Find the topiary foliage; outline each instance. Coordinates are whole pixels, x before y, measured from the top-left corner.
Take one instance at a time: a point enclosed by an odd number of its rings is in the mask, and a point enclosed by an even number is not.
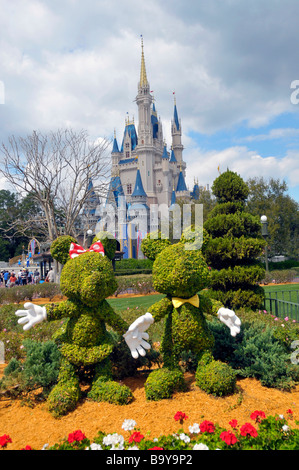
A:
[[[63,237],[54,242],[51,252],[65,263],[60,278],[60,290],[68,299],[58,304],[47,304],[46,309],[48,320],[66,319],[62,330],[55,336],[61,355],[61,363],[57,384],[52,390],[48,399],[48,406],[50,411],[55,417],[60,416],[74,409],[81,395],[79,370],[86,367],[94,366],[94,378],[90,392],[90,398],[96,400],[105,400],[111,402],[110,390],[114,397],[114,404],[119,400],[119,404],[127,403],[133,399],[131,390],[127,387],[113,381],[111,369],[111,355],[115,345],[114,337],[108,332],[106,325],[123,335],[128,327],[127,323],[118,316],[105,299],[117,289],[117,284],[110,259],[100,253],[87,251],[74,258],[69,258],[70,242],[74,241],[69,237]]]
[[[63,265],[68,261],[69,257],[69,250],[71,243],[76,243],[76,240],[72,237],[68,235],[64,235],[66,236],[61,236],[56,239],[51,245],[50,250],[51,256],[61,264]]]
[[[196,382],[199,387],[206,392],[213,395],[218,396],[225,396],[233,393],[235,389],[236,381],[236,374],[234,370],[228,365],[222,362],[218,361],[212,361],[203,368],[198,368],[196,372]]]
[[[207,244],[210,237],[206,229],[201,226],[196,226],[193,224],[185,229],[184,229],[180,240],[183,244],[184,243],[186,248],[192,250],[196,249],[200,250],[205,248]]]
[[[188,298],[208,286],[210,273],[208,267],[200,250],[187,250],[182,242],[177,244],[164,248],[157,257],[153,267],[153,283],[154,289],[158,292],[175,296]]]
[[[94,238],[92,243],[96,243],[94,242],[99,241],[101,242],[103,246],[105,251],[105,255],[111,260],[115,257],[115,253],[117,246],[117,242],[110,232],[103,231],[99,232],[98,232]]]
[[[160,350],[163,361],[163,368],[150,374],[145,384],[145,392],[148,400],[159,400],[165,398],[170,398],[175,391],[183,389],[184,379],[180,366],[180,362],[185,351],[190,351],[197,362],[198,369],[205,369],[210,362],[214,362],[211,352],[214,344],[214,338],[209,328],[205,316],[206,312],[215,316],[222,304],[208,297],[204,290],[210,283],[210,270],[200,249],[190,250],[186,244],[186,240],[183,236],[184,243],[180,242],[166,247],[164,241],[155,240],[155,259],[152,272],[153,284],[156,291],[164,293],[165,297],[150,307],[149,311],[156,322],[165,317],[165,325]],[[230,392],[233,386],[228,387],[226,383],[222,385],[220,380],[218,390],[220,394]],[[206,362],[202,359],[204,355],[209,358]]]
[[[249,192],[247,185],[240,176],[228,170],[214,181],[212,188],[213,192],[217,199],[217,204],[211,212],[204,225],[210,237],[203,251],[208,264],[212,269],[211,274],[210,295],[222,302],[228,308],[237,309],[241,307],[246,307],[256,309],[263,307],[264,293],[263,289],[259,287],[259,282],[265,277],[265,271],[258,259],[262,253],[265,243],[261,235],[260,223],[258,218],[244,211],[244,204]]]
[[[142,240],[141,245],[141,249],[144,255],[149,259],[153,261],[154,261],[158,254],[166,247],[172,244],[171,243],[168,238],[162,238],[160,230],[155,232],[151,232]]]
[[[222,174],[214,180],[212,187],[212,191],[216,198],[218,203],[232,203],[230,202],[244,203],[248,196],[249,192],[249,188],[240,176],[236,173],[232,171],[228,170]]]

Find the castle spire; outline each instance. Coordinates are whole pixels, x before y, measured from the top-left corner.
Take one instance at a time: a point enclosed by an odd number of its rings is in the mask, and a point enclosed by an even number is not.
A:
[[[145,62],[144,53],[143,42],[143,38],[141,34],[141,46],[142,50],[141,55],[141,61],[140,80],[140,87],[147,86],[149,85],[147,78]]]

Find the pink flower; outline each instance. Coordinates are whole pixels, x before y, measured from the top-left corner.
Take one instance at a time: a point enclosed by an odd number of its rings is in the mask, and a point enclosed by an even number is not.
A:
[[[225,431],[221,433],[219,437],[228,445],[234,445],[238,440],[234,434],[230,431]]]
[[[245,423],[240,429],[240,434],[245,437],[249,436],[253,437],[257,437],[258,435],[258,434],[255,428],[249,423]]]
[[[87,438],[81,430],[77,430],[74,432],[69,434],[68,437],[68,442],[70,443],[75,442],[79,442]]]
[[[236,419],[234,419],[230,421],[229,424],[230,424],[232,428],[236,428],[238,425],[238,423]]]
[[[215,425],[211,422],[207,420],[204,420],[200,425],[200,430],[201,432],[214,433],[215,429]]]
[[[136,442],[134,443],[138,443],[144,438],[144,434],[143,436],[139,431],[134,431],[136,432],[133,432],[129,438],[129,443]]]
[[[253,421],[254,419],[256,423],[257,423],[261,421],[261,419],[265,419],[266,417],[264,412],[262,411],[256,411],[254,412],[250,415],[250,417]]]
[[[1,436],[0,437],[0,447],[4,447],[8,444],[6,443],[11,443],[12,441],[9,435],[5,434]]]
[[[176,421],[180,421],[180,424],[183,424],[183,421],[189,418],[188,417],[185,413],[184,413],[180,411],[179,411],[175,414],[174,418]]]

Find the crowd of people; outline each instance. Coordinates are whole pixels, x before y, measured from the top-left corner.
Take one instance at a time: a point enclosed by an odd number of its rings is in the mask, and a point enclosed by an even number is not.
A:
[[[41,277],[39,270],[37,269],[34,271],[24,268],[25,269],[20,269],[18,273],[14,271],[2,270],[0,273],[0,285],[3,287],[12,287],[16,285],[20,285],[35,284],[40,283]]]

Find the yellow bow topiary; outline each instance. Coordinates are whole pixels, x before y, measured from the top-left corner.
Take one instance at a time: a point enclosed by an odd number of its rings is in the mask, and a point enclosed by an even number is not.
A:
[[[189,304],[196,306],[194,307],[199,307],[199,297],[197,294],[188,299],[178,298],[180,297],[173,297],[172,299],[172,303],[175,308],[177,308],[184,304],[185,303],[191,303]]]

